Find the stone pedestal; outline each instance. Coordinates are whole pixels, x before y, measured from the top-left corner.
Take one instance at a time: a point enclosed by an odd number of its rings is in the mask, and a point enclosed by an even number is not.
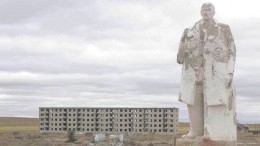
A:
[[[218,141],[210,140],[190,139],[177,139],[177,141],[176,146],[237,146],[237,145],[236,141]]]

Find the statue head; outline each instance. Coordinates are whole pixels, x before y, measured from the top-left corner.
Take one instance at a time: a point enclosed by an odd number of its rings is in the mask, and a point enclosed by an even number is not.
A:
[[[212,20],[215,13],[215,8],[213,4],[211,3],[204,3],[201,8],[201,15],[203,19],[207,21]]]

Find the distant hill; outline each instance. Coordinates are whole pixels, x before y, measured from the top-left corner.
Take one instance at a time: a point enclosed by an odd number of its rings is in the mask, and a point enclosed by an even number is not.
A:
[[[39,119],[37,118],[32,118],[16,117],[0,117],[0,125],[3,126],[37,126],[39,122]]]

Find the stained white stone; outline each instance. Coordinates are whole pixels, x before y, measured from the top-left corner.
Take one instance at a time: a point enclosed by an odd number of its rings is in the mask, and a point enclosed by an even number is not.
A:
[[[123,142],[124,140],[124,135],[123,134],[119,134],[118,139],[119,137],[119,142]]]
[[[179,64],[183,64],[181,84],[179,100],[187,104],[188,105],[190,122],[190,131],[188,135],[184,136],[186,138],[204,137],[209,138],[212,140],[233,141],[237,140],[236,127],[236,117],[235,94],[233,84],[233,78],[236,54],[236,50],[232,34],[228,25],[217,22],[213,17],[215,13],[215,9],[213,5],[209,3],[204,3],[201,9],[201,13],[202,19],[195,23],[193,27],[185,29],[180,42],[179,49],[177,57],[177,61]]]
[[[95,142],[104,142],[106,137],[105,138],[105,134],[95,134]]]

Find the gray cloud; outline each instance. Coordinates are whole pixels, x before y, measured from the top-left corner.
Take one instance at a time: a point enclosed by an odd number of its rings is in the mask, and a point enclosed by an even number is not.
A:
[[[46,0],[31,1],[27,0],[18,1],[12,0],[0,2],[0,106],[0,116],[23,116],[38,117],[38,106],[147,106],[151,107],[158,106],[176,107],[180,108],[180,119],[188,121],[186,105],[177,101],[181,72],[181,66],[176,63],[176,54],[180,38],[184,29],[192,25],[200,19],[199,11],[202,1],[179,0],[171,1],[116,1],[84,1],[60,0],[56,1]],[[235,77],[237,96],[238,117],[240,122],[259,122],[255,117],[260,109],[258,102],[260,81],[259,73],[260,69],[259,46],[259,28],[260,18],[252,17],[243,17],[236,7],[233,19],[225,16],[218,12],[216,17],[229,24],[234,36],[237,48],[237,59]],[[216,11],[229,12],[224,1],[216,1]]]

